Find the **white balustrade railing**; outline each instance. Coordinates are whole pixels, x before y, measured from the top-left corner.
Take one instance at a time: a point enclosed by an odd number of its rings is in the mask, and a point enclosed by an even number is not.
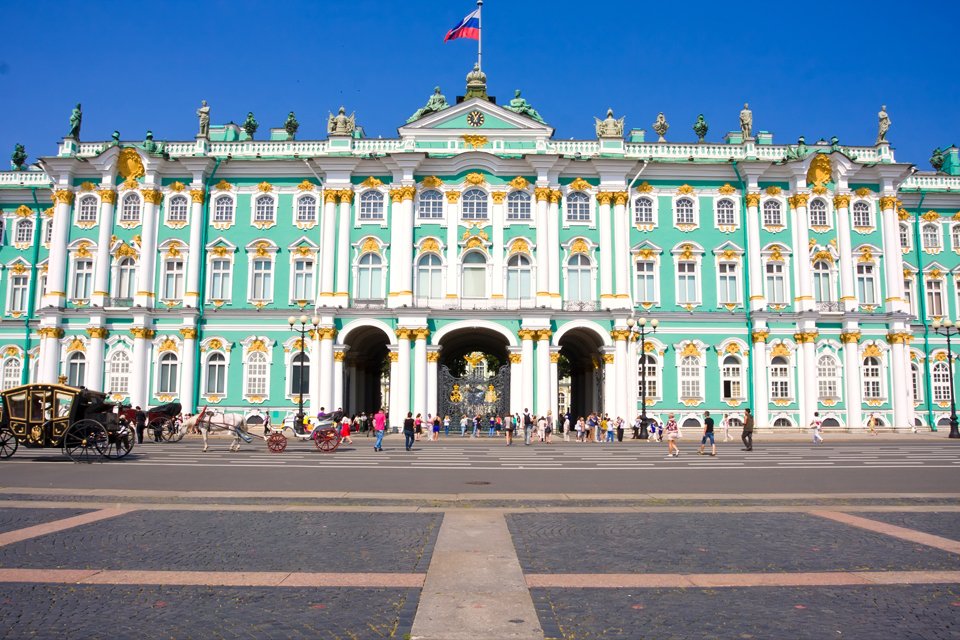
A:
[[[353,150],[358,153],[383,152],[391,152],[401,150],[405,147],[402,140],[396,139],[360,139],[354,141]]]
[[[2,171],[0,174],[0,185],[26,186],[49,187],[53,184],[45,172],[39,171]]]
[[[960,176],[956,176],[941,174],[918,174],[907,177],[901,185],[901,189],[944,190],[960,190]]]
[[[571,140],[567,141],[559,140],[547,142],[547,150],[560,154],[572,154],[579,153],[582,155],[594,155],[600,153],[600,144],[598,141],[584,140]]]

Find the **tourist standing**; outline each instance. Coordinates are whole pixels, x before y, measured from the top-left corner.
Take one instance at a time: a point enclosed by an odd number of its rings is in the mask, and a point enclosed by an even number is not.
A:
[[[349,444],[353,444],[352,438],[350,437],[351,433],[351,428],[352,420],[348,416],[344,415],[341,421],[341,439],[346,441]]]
[[[620,418],[616,418],[616,419],[608,417],[607,419],[606,436],[606,442],[610,443],[614,442],[615,433],[617,429],[617,423]]]
[[[135,420],[137,439],[138,444],[143,444],[143,435],[146,424],[146,415],[143,411],[140,406],[136,406],[135,411]]]
[[[704,429],[700,447],[698,451],[699,455],[704,455],[704,447],[708,439],[711,445],[711,451],[710,456],[716,456],[716,449],[714,433],[714,421],[709,411],[704,411]]]
[[[754,418],[749,407],[745,411],[743,427],[741,438],[744,445],[744,451],[752,451],[753,445]]]
[[[514,431],[516,425],[514,416],[508,415],[504,421],[504,426],[506,442],[507,446],[512,446],[512,439]]]
[[[668,419],[664,426],[664,430],[666,434],[668,442],[668,457],[679,457],[679,449],[677,445],[677,440],[679,437],[679,427],[675,419],[673,414],[669,414]]]
[[[533,426],[533,418],[528,410],[525,407],[523,417],[524,441],[525,446],[531,444],[531,438]]]
[[[823,440],[822,433],[822,422],[819,417],[819,412],[815,412],[810,424],[813,431],[813,444],[822,444]]]
[[[377,452],[382,452],[382,444],[385,431],[386,417],[382,408],[381,408],[374,417],[374,430],[376,438],[375,441],[375,446],[374,450]]]
[[[445,437],[449,437],[450,421],[450,417],[449,415],[445,415],[443,421],[443,425],[444,429]]]
[[[432,431],[432,437],[433,441],[438,441],[441,424],[441,420],[439,415],[435,415],[433,420]]]
[[[563,429],[563,438],[564,442],[570,442],[570,434],[571,426],[570,415],[571,414],[567,413],[564,418]]]
[[[460,422],[461,437],[465,437],[468,424],[468,419],[466,415],[463,413]]]
[[[479,414],[475,414],[473,421],[472,438],[479,438],[479,434],[481,422],[481,418]]]
[[[405,439],[405,447],[406,451],[411,451],[412,449],[415,438],[415,421],[413,418],[412,412],[408,412],[406,418],[403,423],[403,431]]]
[[[871,413],[868,419],[867,424],[869,431],[870,435],[878,435],[876,428],[877,423],[877,419],[874,413]]]
[[[537,427],[538,439],[540,443],[544,442],[546,425],[546,421],[545,417],[541,415],[537,419],[536,423]]]
[[[730,423],[729,414],[724,414],[721,423],[723,429],[724,437],[724,442],[728,442],[734,438],[730,434]]]
[[[415,440],[418,441],[421,439],[422,431],[422,424],[421,413],[417,413],[414,422],[414,428]]]

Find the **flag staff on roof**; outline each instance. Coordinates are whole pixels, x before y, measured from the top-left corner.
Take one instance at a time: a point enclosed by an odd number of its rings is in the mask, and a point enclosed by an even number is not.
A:
[[[448,31],[443,42],[460,38],[476,39],[478,42],[478,69],[482,69],[482,52],[481,29],[481,11],[484,0],[477,0],[477,9],[472,12],[462,19],[455,27]]]

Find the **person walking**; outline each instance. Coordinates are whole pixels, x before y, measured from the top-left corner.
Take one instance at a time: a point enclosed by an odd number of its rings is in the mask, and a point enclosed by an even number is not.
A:
[[[822,422],[819,417],[819,412],[815,412],[810,424],[813,431],[813,444],[822,444],[823,440],[822,431]]]
[[[704,429],[698,454],[700,455],[704,455],[704,448],[708,439],[711,445],[711,451],[710,456],[715,457],[716,455],[716,449],[714,433],[714,421],[709,411],[704,411]]]
[[[460,425],[461,437],[465,437],[468,424],[468,419],[466,415],[462,413],[462,417],[460,421]]]
[[[617,427],[619,419],[607,418],[606,437],[606,442],[610,443],[614,443],[615,433],[618,427]]]
[[[632,439],[636,440],[640,438],[640,429],[642,425],[642,419],[640,415],[637,415],[634,422],[633,426],[633,430]]]
[[[432,441],[439,441],[439,434],[440,430],[441,422],[439,415],[435,415],[433,420],[432,427]]]
[[[412,412],[408,412],[403,424],[403,431],[405,439],[405,447],[406,451],[411,451],[415,440],[415,421]]]
[[[734,438],[730,434],[730,421],[729,414],[724,414],[721,422],[721,426],[723,430],[724,438],[724,442],[728,442]]]
[[[351,433],[351,428],[352,420],[348,416],[344,415],[341,422],[341,439],[345,441],[349,444],[353,444],[352,438],[350,437]]]
[[[567,413],[564,418],[563,429],[563,438],[564,442],[569,442],[570,440],[571,422],[569,413]]]
[[[544,428],[545,442],[549,444],[552,442],[552,435],[554,431],[554,419],[552,415],[552,411],[548,409],[547,415],[545,421],[545,430]]]
[[[677,445],[677,440],[679,436],[679,427],[675,419],[673,414],[669,414],[668,419],[664,426],[668,442],[668,457],[679,457],[679,449]]]
[[[138,445],[143,443],[143,435],[146,424],[146,415],[142,410],[140,406],[136,406],[135,411],[135,420],[137,440]]]
[[[869,435],[878,435],[876,428],[877,423],[877,419],[874,413],[871,413],[868,419],[867,424],[869,431]]]
[[[542,416],[537,417],[536,422],[537,434],[539,442],[544,442],[546,423],[545,417],[541,415]]]
[[[422,424],[421,413],[417,413],[414,422],[414,428],[415,440],[418,441],[421,439],[422,431]]]
[[[525,446],[530,445],[533,427],[533,418],[530,413],[529,409],[525,408],[523,416],[524,442]]]
[[[516,428],[515,417],[511,415],[507,415],[503,422],[504,429],[505,433],[506,443],[507,446],[511,446],[514,430]]]
[[[753,447],[754,418],[750,409],[748,407],[745,411],[743,426],[741,437],[745,451],[752,451]]]
[[[375,438],[375,443],[374,452],[382,452],[382,444],[385,432],[386,418],[385,414],[382,408],[381,408],[374,417],[373,421],[374,425]]]
[[[445,437],[449,437],[450,423],[450,417],[449,415],[445,415],[443,420],[443,424]]]
[[[479,438],[479,434],[481,421],[481,418],[479,414],[475,414],[473,421],[472,438]]]

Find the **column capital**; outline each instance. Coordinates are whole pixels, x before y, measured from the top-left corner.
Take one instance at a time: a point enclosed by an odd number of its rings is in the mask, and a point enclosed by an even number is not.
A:
[[[335,351],[333,355],[335,363],[336,362],[343,362],[345,359],[346,355],[346,351],[341,350],[339,351]]]
[[[913,336],[910,332],[893,332],[886,335],[887,343],[894,344],[900,344],[909,345],[911,341]]]
[[[549,200],[551,196],[551,189],[548,187],[535,187],[534,190],[535,199],[539,202],[545,202]]]
[[[179,330],[180,335],[186,340],[195,340],[198,336],[198,330],[195,328],[184,328]]]
[[[794,340],[798,343],[803,344],[808,343],[810,344],[815,343],[818,336],[818,331],[808,331],[804,332],[802,331],[794,334]]]
[[[610,205],[614,195],[614,192],[604,191],[601,191],[596,194],[597,203],[607,206]]]
[[[64,338],[64,329],[57,327],[43,327],[38,330],[38,335],[43,339],[49,338],[60,339]]]
[[[615,355],[612,353],[605,353],[607,354],[602,354],[602,357],[605,364],[613,364],[615,360]]]
[[[792,208],[796,209],[808,207],[807,206],[809,198],[809,194],[805,193],[797,193],[792,196],[788,198],[788,202]]]
[[[158,190],[154,189],[145,189],[141,192],[145,203],[156,205],[160,204],[162,200],[162,192]]]
[[[205,192],[201,189],[191,189],[189,192],[193,203],[203,204],[205,199]]]
[[[631,331],[624,329],[615,329],[610,331],[610,335],[613,340],[618,341],[624,341],[630,339]]]
[[[549,353],[550,362],[554,364],[558,363],[559,361],[560,356],[559,352]]]
[[[625,206],[629,199],[629,194],[625,191],[619,191],[613,193],[614,204],[617,206]]]
[[[755,208],[759,206],[760,199],[762,194],[758,193],[748,193],[745,198],[748,208]]]
[[[117,192],[113,189],[102,188],[98,190],[98,194],[103,204],[115,204],[117,197]]]
[[[396,327],[394,332],[398,340],[410,340],[413,335],[414,330],[416,329],[404,327]]]
[[[52,201],[58,204],[66,204],[70,205],[74,202],[75,194],[71,190],[60,189],[53,192],[51,196]]]
[[[336,203],[338,196],[338,190],[329,189],[324,192],[324,203]]]
[[[427,328],[414,328],[409,330],[416,341],[422,340],[426,340],[430,334],[430,330]]]
[[[337,191],[338,198],[341,204],[348,204],[352,203],[354,193],[352,189],[348,188],[349,189],[341,189]]]
[[[558,204],[562,196],[562,192],[558,189],[551,189],[549,196],[549,200],[551,204]]]
[[[456,204],[459,200],[461,193],[462,192],[453,190],[445,192],[446,197],[448,204]]]
[[[90,338],[99,339],[103,339],[108,338],[109,332],[106,328],[96,327],[86,328],[86,332]]]
[[[839,194],[834,196],[833,201],[835,209],[844,209],[849,208],[850,199],[850,195],[846,194]]]
[[[883,211],[890,210],[896,210],[898,203],[896,196],[882,196],[879,200],[880,209]]]
[[[755,330],[752,335],[752,343],[764,343],[768,340],[769,336],[769,331],[765,330]]]
[[[156,334],[155,330],[148,328],[139,327],[135,327],[130,329],[131,334],[135,339],[148,340],[153,339]]]
[[[492,191],[491,196],[494,204],[502,204],[506,198],[507,192],[503,191]]]
[[[517,333],[518,337],[523,341],[536,340],[538,331],[531,329],[520,329]]]
[[[332,327],[321,327],[316,330],[317,339],[322,340],[333,340],[337,333],[336,329]]]
[[[841,341],[845,344],[857,344],[861,337],[861,332],[857,331],[849,331],[841,333]]]
[[[512,364],[520,364],[522,361],[522,354],[518,353],[509,353],[508,356],[509,362]]]
[[[540,341],[547,340],[551,338],[553,334],[551,330],[547,329],[535,330],[536,335],[536,339]]]
[[[399,352],[395,351],[390,351],[388,354],[389,360],[391,363],[395,363],[399,362]]]
[[[433,363],[439,362],[440,356],[440,351],[427,351],[426,358],[427,362],[435,362]]]

